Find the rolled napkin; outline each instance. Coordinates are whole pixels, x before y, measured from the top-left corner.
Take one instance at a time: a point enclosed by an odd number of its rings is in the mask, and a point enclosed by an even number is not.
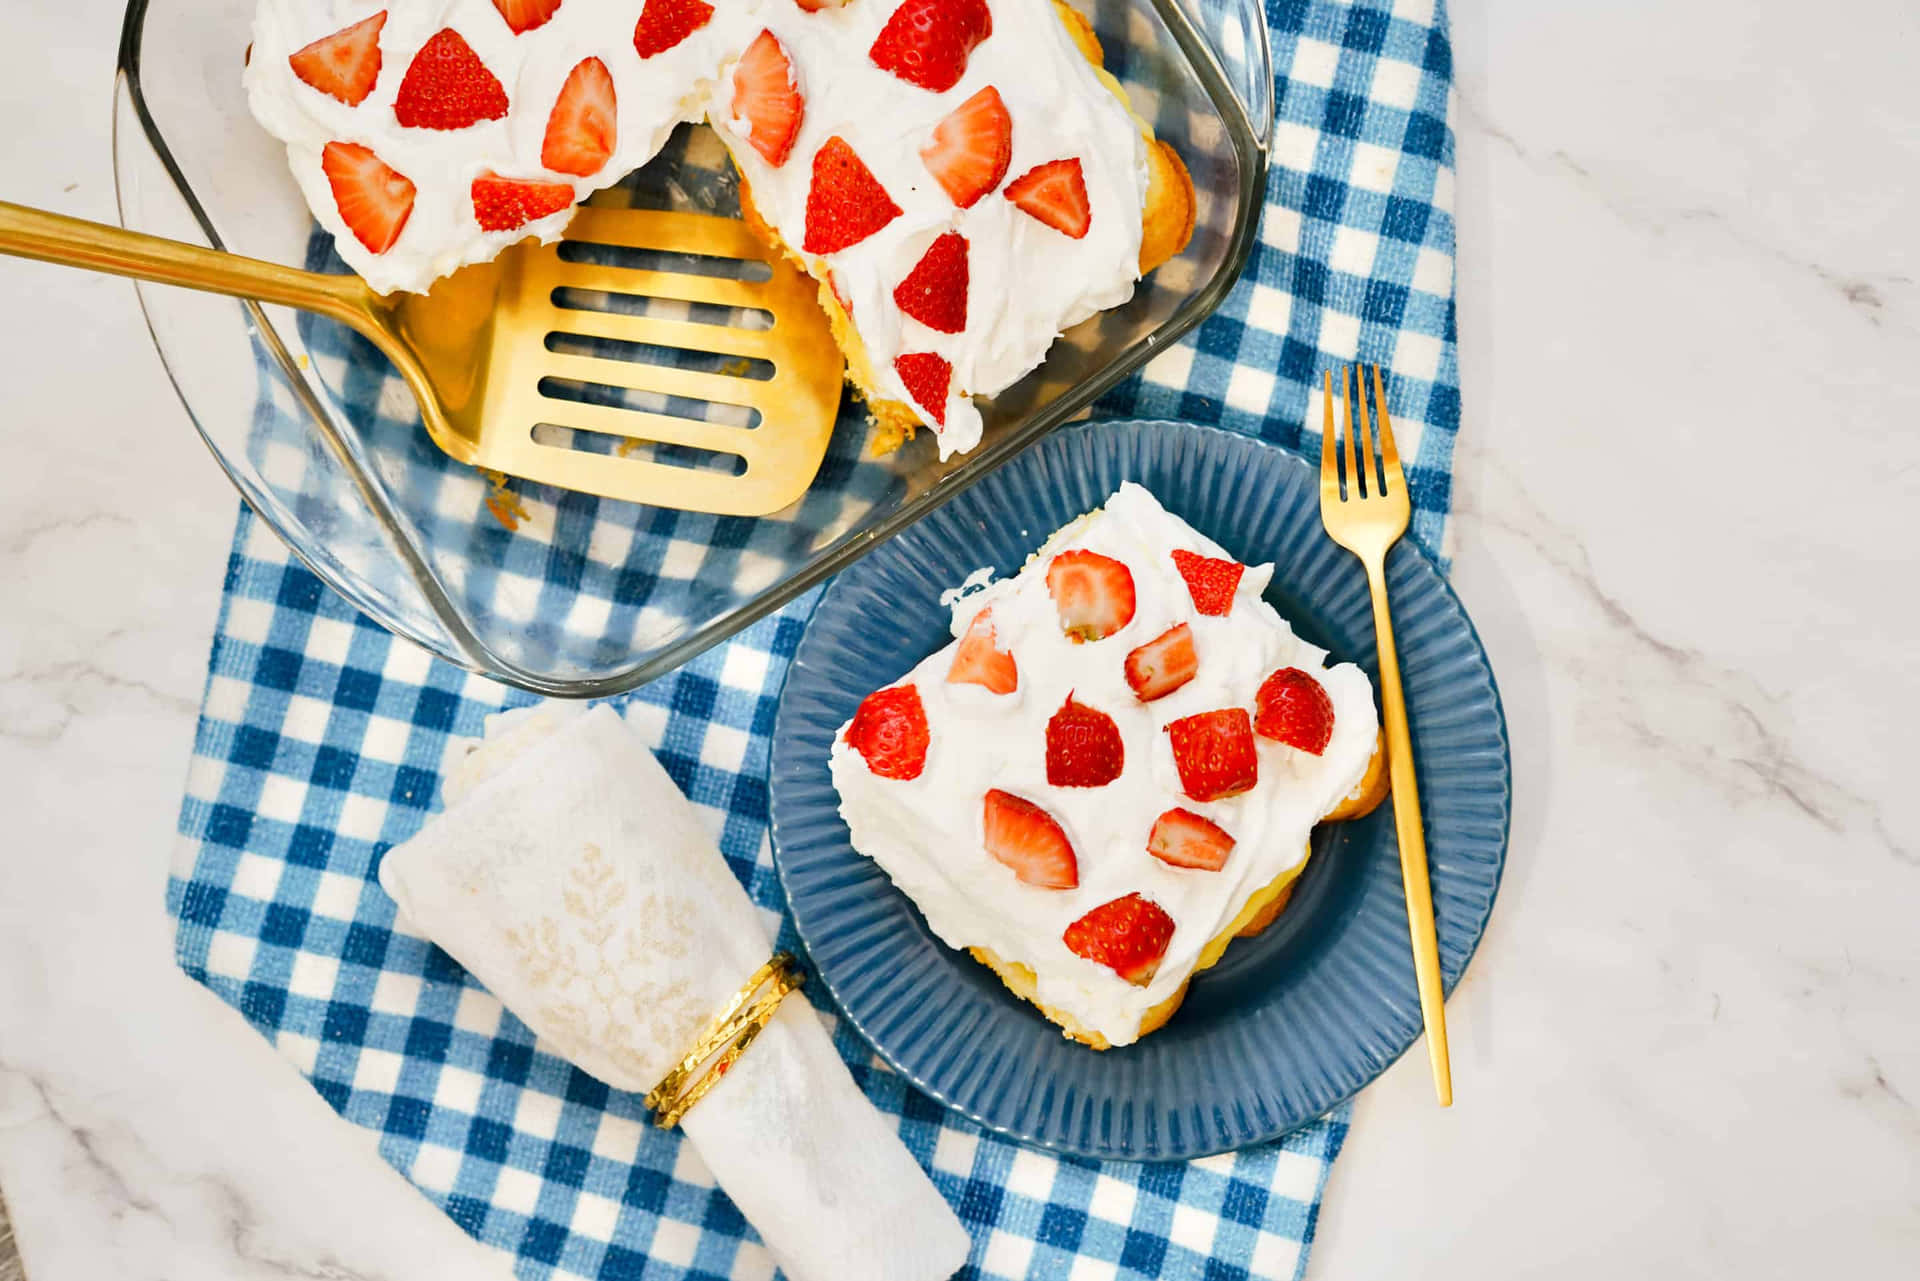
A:
[[[610,708],[550,703],[489,718],[486,736],[445,771],[446,811],[382,860],[379,878],[409,923],[459,961],[557,1053],[612,1087],[646,1094],[674,1067],[770,954],[770,943],[756,910],[680,791],[634,732]],[[763,1033],[679,1124],[709,1169],[793,1281],[941,1281],[965,1263],[970,1241],[961,1223],[889,1125],[856,1086],[805,998],[783,1001]]]

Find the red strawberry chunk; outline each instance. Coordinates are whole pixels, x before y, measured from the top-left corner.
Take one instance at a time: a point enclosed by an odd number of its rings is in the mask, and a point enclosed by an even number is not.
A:
[[[1004,194],[1021,209],[1043,223],[1074,239],[1084,238],[1090,225],[1090,208],[1080,160],[1073,158],[1042,163],[1008,184]]]
[[[843,7],[850,0],[795,0],[796,6],[806,13],[818,12],[830,8]]]
[[[1167,726],[1176,767],[1184,792],[1194,800],[1204,802],[1221,799],[1247,791],[1257,783],[1258,767],[1250,719],[1243,707],[1204,712],[1175,720]]]
[[[1321,684],[1304,670],[1289,667],[1277,670],[1267,677],[1256,693],[1254,729],[1261,736],[1284,743],[1316,756],[1323,754],[1333,732],[1334,712],[1332,701]]]
[[[1021,882],[1042,888],[1062,890],[1078,887],[1077,858],[1061,825],[1038,804],[996,788],[987,792],[984,799],[984,845],[989,855],[1012,870]]]
[[[996,88],[989,86],[978,91],[936,125],[927,144],[919,152],[924,164],[957,208],[968,208],[999,185],[1008,170],[1011,157],[1011,118]]]
[[[1012,693],[1018,686],[1017,664],[1012,653],[997,648],[990,607],[977,613],[957,647],[946,679],[949,684],[970,683],[980,685],[997,695]]]
[[[470,192],[475,217],[483,229],[489,231],[508,231],[568,208],[575,203],[574,189],[570,184],[528,179],[507,178],[487,170],[472,181]]]
[[[1148,839],[1148,853],[1172,866],[1194,869],[1216,871],[1223,867],[1236,841],[1226,831],[1204,817],[1184,808],[1174,808],[1163,813],[1156,819]]]
[[[992,34],[992,19],[985,0],[905,0],[891,15],[868,52],[873,64],[915,85],[938,93],[953,87],[963,75],[972,49]]]
[[[412,182],[380,160],[370,149],[359,144],[335,141],[323,147],[322,164],[341,218],[358,241],[372,254],[382,254],[398,240],[414,205],[416,189]]]
[[[1071,694],[1048,721],[1045,733],[1047,781],[1055,787],[1097,787],[1106,785],[1119,777],[1124,767],[1124,745],[1117,725],[1110,715],[1076,701]]]
[[[1178,571],[1186,583],[1196,610],[1203,615],[1224,616],[1229,614],[1245,566],[1235,561],[1204,556],[1182,549],[1174,549],[1171,555]]]
[[[862,755],[871,773],[886,778],[904,781],[917,778],[924,768],[931,737],[924,708],[915,686],[907,684],[876,691],[864,698],[846,732],[846,742]]]
[[[1125,564],[1106,556],[1082,549],[1074,549],[1055,555],[1047,570],[1047,587],[1056,607],[1063,630],[1076,642],[1101,640],[1123,628],[1134,616],[1136,601],[1134,579]]]
[[[1136,986],[1148,986],[1159,967],[1175,929],[1175,922],[1161,906],[1135,892],[1096,906],[1066,928],[1062,942],[1077,955],[1109,968]]]
[[[368,18],[308,44],[288,57],[290,66],[300,81],[352,107],[361,103],[373,89],[382,65],[379,37],[387,18],[386,10],[382,10]]]
[[[633,43],[641,58],[650,58],[676,46],[711,20],[715,8],[703,0],[646,0],[634,30]]]
[[[1192,680],[1197,671],[1197,657],[1190,625],[1181,623],[1129,653],[1124,662],[1124,674],[1129,686],[1141,702],[1151,702],[1176,690]]]
[[[835,134],[815,154],[806,206],[803,250],[815,254],[835,253],[865,239],[900,215],[901,210],[847,142]]]
[[[597,173],[612,155],[617,141],[617,107],[614,83],[603,61],[592,57],[583,60],[571,70],[550,115],[543,140],[541,163],[550,170],[587,177]]]
[[[896,358],[895,367],[917,406],[939,426],[944,426],[946,404],[951,386],[951,364],[937,353],[906,353]]]
[[[560,7],[562,0],[493,0],[493,4],[512,31],[517,35],[540,27],[553,17]]]
[[[968,242],[961,233],[949,231],[936,238],[910,273],[894,290],[895,302],[905,314],[940,332],[959,333],[966,328],[968,283]]]
[[[499,81],[458,32],[444,27],[426,42],[410,64],[393,103],[395,116],[401,126],[453,131],[507,115],[509,102]]]
[[[763,29],[742,55],[733,74],[733,116],[748,125],[748,141],[768,164],[777,167],[785,163],[802,122],[804,107],[792,61],[782,43],[769,31]]]

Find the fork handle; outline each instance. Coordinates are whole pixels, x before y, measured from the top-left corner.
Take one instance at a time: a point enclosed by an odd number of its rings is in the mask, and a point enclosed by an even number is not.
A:
[[[0,200],[0,253],[220,294],[291,306],[349,320],[365,307],[369,290],[356,276],[325,276],[239,255],[6,202]]]
[[[1441,971],[1438,954],[1425,841],[1399,665],[1384,572],[1384,555],[1365,561],[1375,622],[1391,791],[1417,983],[1435,1089],[1440,1106],[1451,1106],[1452,1092]]]

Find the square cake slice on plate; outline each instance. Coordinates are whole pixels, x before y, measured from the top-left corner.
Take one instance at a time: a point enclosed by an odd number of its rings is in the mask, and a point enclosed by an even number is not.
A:
[[[1059,529],[1016,576],[958,595],[952,606],[952,642],[864,701],[833,743],[831,769],[854,848],[878,862],[948,945],[970,951],[1071,1036],[1100,1050],[1131,1043],[1171,1018],[1194,973],[1213,964],[1234,936],[1268,924],[1305,862],[1313,825],[1368,810],[1384,793],[1373,692],[1366,674],[1300,639],[1263,597],[1273,566],[1245,566],[1129,482],[1100,509]]]

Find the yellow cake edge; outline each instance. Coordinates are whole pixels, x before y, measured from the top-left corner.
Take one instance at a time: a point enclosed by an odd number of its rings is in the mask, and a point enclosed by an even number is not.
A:
[[[1290,901],[1296,881],[1304,871],[1312,849],[1309,842],[1306,854],[1299,863],[1247,898],[1237,916],[1203,948],[1193,971],[1173,994],[1144,1013],[1136,1039],[1143,1038],[1165,1025],[1184,1001],[1193,977],[1217,964],[1235,938],[1251,938],[1271,926]],[[1107,1036],[1080,1023],[1071,1013],[1037,999],[1037,977],[1029,965],[1004,959],[990,949],[976,946],[966,949],[974,958],[994,972],[1011,992],[1035,1006],[1049,1020],[1061,1028],[1065,1036],[1102,1052],[1113,1047]],[[1350,793],[1322,818],[1322,823],[1362,817],[1373,810],[1389,793],[1383,741],[1379,735],[1365,775]]]

